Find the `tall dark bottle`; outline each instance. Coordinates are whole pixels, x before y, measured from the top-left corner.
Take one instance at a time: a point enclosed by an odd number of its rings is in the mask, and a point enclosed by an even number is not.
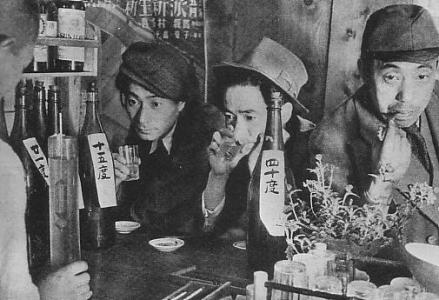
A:
[[[80,212],[81,246],[86,249],[96,249],[109,247],[114,243],[115,233],[112,206],[116,205],[113,162],[107,139],[102,127],[99,117],[98,108],[97,90],[94,82],[90,84],[87,95],[86,113],[84,123],[79,136],[79,170],[84,202],[84,208]]]
[[[47,135],[49,136],[60,133],[60,129],[59,127],[60,125],[59,114],[61,111],[61,102],[59,96],[59,87],[55,85],[51,85],[49,86],[48,97],[48,122]]]
[[[34,99],[33,108],[33,115],[32,122],[35,133],[35,137],[42,148],[45,154],[47,155],[47,124],[46,101],[46,93],[43,81],[37,81],[35,82],[33,95]]]
[[[247,250],[248,262],[248,274],[252,275],[254,271],[262,270],[272,274],[274,262],[285,259],[286,242],[284,235],[284,216],[283,212],[285,201],[285,160],[282,130],[281,110],[282,102],[281,94],[276,91],[272,91],[272,97],[267,109],[268,110],[266,127],[261,151],[249,185],[247,208],[248,214]]]
[[[48,178],[47,174],[48,170],[47,160],[32,131],[29,122],[29,110],[26,104],[26,87],[22,86],[18,90],[18,95],[16,99],[14,124],[11,132],[10,143],[22,162],[24,168],[27,199],[27,203],[25,215],[26,227],[28,238],[28,257],[31,272],[44,265],[48,258],[48,245],[49,240],[48,229],[48,212],[47,183]]]
[[[0,139],[7,143],[9,143],[9,136],[7,128],[5,112],[4,107],[5,100],[2,96],[0,99]]]

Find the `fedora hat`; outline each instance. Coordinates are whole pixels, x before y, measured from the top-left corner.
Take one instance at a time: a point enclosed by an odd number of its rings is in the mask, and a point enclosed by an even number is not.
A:
[[[214,72],[217,76],[221,76],[221,72],[228,70],[239,69],[243,69],[253,71],[263,76],[275,84],[279,88],[292,98],[296,107],[303,112],[308,113],[308,109],[301,103],[297,99],[300,89],[308,81],[308,74],[302,61],[295,55],[285,47],[265,36],[258,45],[236,62],[223,62],[213,67]]]
[[[392,60],[420,62],[437,58],[439,54],[439,34],[432,17],[428,11],[421,6],[409,4],[398,4],[388,6],[374,12],[367,21],[362,40],[361,52],[363,57],[372,57],[387,61]]]

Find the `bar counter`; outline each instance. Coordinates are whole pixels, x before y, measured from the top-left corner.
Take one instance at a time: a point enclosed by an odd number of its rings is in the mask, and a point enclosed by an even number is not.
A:
[[[116,234],[116,243],[108,249],[95,251],[83,251],[83,259],[89,263],[89,270],[91,277],[91,288],[93,292],[93,300],[107,299],[129,300],[145,299],[150,300],[161,299],[184,284],[170,273],[195,266],[201,272],[213,274],[217,277],[244,280],[246,273],[246,251],[232,247],[233,242],[220,240],[212,241],[207,241],[194,238],[182,238],[186,244],[174,252],[168,253],[158,251],[148,244],[149,234],[140,229],[126,235]]]
[[[89,264],[89,270],[91,277],[91,288],[93,292],[92,299],[99,300],[108,299],[129,300],[145,299],[149,300],[162,299],[189,281],[189,279],[172,274],[187,269],[197,269],[188,273],[187,277],[206,280],[218,285],[231,280],[232,285],[243,289],[248,282],[245,278],[247,261],[245,251],[235,248],[232,241],[224,240],[203,240],[199,238],[182,238],[185,242],[184,246],[174,252],[168,253],[158,251],[148,244],[149,234],[141,228],[127,235],[116,234],[116,243],[108,249],[95,251],[83,251],[83,257]],[[369,273],[372,282],[378,285],[388,284],[392,278],[400,276],[411,276],[406,267],[401,265],[389,266],[364,264],[361,268]]]

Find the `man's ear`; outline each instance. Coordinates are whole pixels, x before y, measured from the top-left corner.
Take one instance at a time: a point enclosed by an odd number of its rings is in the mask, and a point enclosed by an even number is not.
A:
[[[186,103],[182,101],[179,101],[177,105],[178,105],[178,111],[181,112],[184,108]]]
[[[291,102],[287,102],[282,105],[281,113],[282,123],[283,127],[290,119],[292,115],[293,111],[293,106]]]

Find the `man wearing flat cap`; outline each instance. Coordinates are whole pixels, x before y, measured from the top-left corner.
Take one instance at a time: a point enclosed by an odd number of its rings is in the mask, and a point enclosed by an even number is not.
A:
[[[428,11],[418,5],[392,5],[377,11],[371,15],[367,22],[362,41],[361,54],[358,64],[364,83],[351,98],[345,101],[323,120],[312,134],[310,140],[311,155],[323,154],[323,160],[336,166],[333,179],[336,191],[342,193],[348,184],[352,184],[360,197],[359,202],[380,204],[386,207],[393,201],[398,204],[402,200],[401,191],[408,191],[408,185],[425,182],[434,186],[439,186],[439,166],[438,162],[439,146],[439,102],[436,83],[438,68],[439,44],[439,34]],[[405,238],[409,241],[437,243],[438,229],[424,214],[415,213],[406,227]]]
[[[247,191],[251,175],[260,152],[267,119],[267,105],[271,100],[271,90],[275,89],[281,92],[283,102],[281,113],[286,156],[289,162],[289,166],[295,178],[291,177],[289,183],[294,186],[294,180],[299,183],[303,180],[302,176],[307,156],[307,140],[309,131],[313,128],[314,124],[302,118],[297,114],[306,113],[307,109],[298,101],[299,89],[309,80],[305,67],[300,59],[283,46],[268,38],[263,38],[259,44],[237,62],[225,62],[215,67],[214,71],[218,80],[224,107],[227,128],[214,133],[209,149],[209,160],[211,168],[206,189],[203,195],[203,205],[206,222],[206,228],[218,235],[228,238],[237,239],[245,239],[246,226]],[[238,151],[228,150],[227,143],[236,143]],[[281,260],[286,256],[282,253]]]
[[[129,211],[130,217],[141,223],[155,235],[195,235],[202,225],[201,202],[201,195],[206,183],[209,167],[206,149],[215,130],[225,123],[219,111],[210,106],[201,104],[195,71],[185,58],[174,49],[166,44],[137,42],[131,45],[122,56],[123,61],[115,83],[123,95],[122,103],[132,121],[126,144],[138,144],[141,162],[140,169],[140,179],[136,181],[124,181],[129,173],[123,158],[115,154],[115,163],[116,185],[122,184],[119,194],[121,210]]]

